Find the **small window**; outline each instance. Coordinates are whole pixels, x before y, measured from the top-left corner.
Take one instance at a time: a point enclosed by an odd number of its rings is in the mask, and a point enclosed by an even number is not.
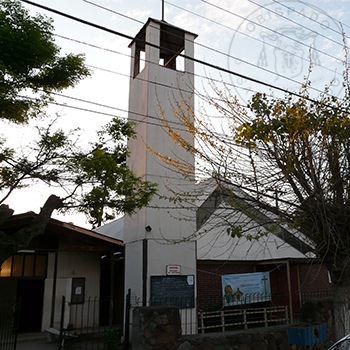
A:
[[[135,78],[145,67],[145,50],[136,45],[136,47],[134,61],[133,78]]]
[[[71,304],[82,304],[84,303],[85,293],[85,278],[72,278],[72,287],[71,300]]]

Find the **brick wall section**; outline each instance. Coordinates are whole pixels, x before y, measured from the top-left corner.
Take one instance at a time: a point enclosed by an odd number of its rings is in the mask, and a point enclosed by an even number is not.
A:
[[[326,291],[331,291],[332,289],[331,283],[329,283],[329,280],[327,268],[323,265],[319,264],[304,264],[299,266],[300,285],[302,293],[303,292]]]
[[[198,310],[209,311],[222,307],[222,294],[221,275],[251,273],[255,272],[253,264],[233,264],[228,262],[226,263],[221,262],[219,263],[197,263],[197,274]]]
[[[207,311],[218,310],[222,305],[222,294],[221,275],[249,273],[269,271],[270,275],[272,302],[276,305],[288,305],[288,286],[286,265],[277,263],[271,264],[256,264],[247,262],[243,263],[233,262],[197,262],[197,278],[198,296],[197,300],[198,310]],[[327,269],[324,265],[318,264],[302,264],[290,263],[291,284],[291,288],[293,303],[293,312],[299,313],[299,296],[303,296],[307,299],[317,296],[319,292],[321,297],[323,292],[331,292],[331,285],[329,282]],[[300,288],[299,292],[298,273],[299,269]]]

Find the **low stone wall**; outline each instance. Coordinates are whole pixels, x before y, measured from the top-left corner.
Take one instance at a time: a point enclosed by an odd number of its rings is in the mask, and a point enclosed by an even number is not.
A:
[[[164,349],[175,350],[181,343],[181,321],[178,308],[173,306],[154,306],[150,307],[141,307],[135,308],[133,312],[132,335],[132,350],[147,350]]]
[[[289,343],[286,329],[287,325],[251,329],[228,332],[212,333],[202,334],[187,336],[181,336],[181,322],[178,308],[172,306],[166,307],[155,307],[135,308],[133,313],[132,350],[241,350],[296,350],[297,346]],[[331,300],[316,300],[305,303],[301,311],[301,316],[304,317],[304,321],[311,324],[320,323],[326,324],[326,341],[315,345],[315,349],[327,349],[334,343],[335,339],[333,308],[333,304]]]
[[[286,326],[275,326],[273,327],[268,327],[221,333],[215,333],[191,336],[183,336],[181,339],[182,343],[175,349],[180,350],[296,350],[297,346],[289,343],[286,330]],[[327,349],[334,343],[331,341],[327,341],[315,345],[315,349]]]

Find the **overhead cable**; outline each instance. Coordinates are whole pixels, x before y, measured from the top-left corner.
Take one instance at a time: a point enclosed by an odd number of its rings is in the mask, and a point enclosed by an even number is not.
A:
[[[76,17],[37,3],[27,0],[21,0],[21,1],[31,5],[35,6],[81,23],[98,29],[109,33],[115,35],[117,35],[129,40],[138,42],[151,47],[159,49],[195,62],[200,64],[223,72],[244,79],[282,92],[288,94],[301,98],[301,97],[313,103],[318,103],[318,101],[309,97],[302,96],[298,93],[293,92],[281,87],[264,82],[259,80],[230,70],[202,60],[189,56],[185,54],[179,53],[168,48],[160,46],[144,40],[126,34],[118,31],[113,30],[103,26]],[[205,0],[200,0],[207,3],[209,3]]]

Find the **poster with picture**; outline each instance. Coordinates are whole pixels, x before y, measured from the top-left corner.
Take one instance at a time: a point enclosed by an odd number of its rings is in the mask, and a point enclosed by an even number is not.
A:
[[[225,275],[221,276],[222,278],[222,282],[223,302],[224,306],[228,306],[235,305],[262,302],[271,300],[271,294],[269,272],[261,272],[257,273],[237,274]]]

